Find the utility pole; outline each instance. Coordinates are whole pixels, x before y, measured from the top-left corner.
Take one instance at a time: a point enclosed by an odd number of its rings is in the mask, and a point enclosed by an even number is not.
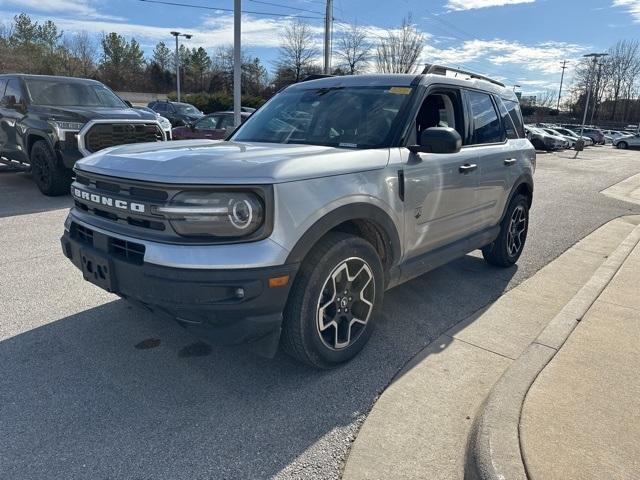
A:
[[[234,67],[233,76],[234,80],[233,89],[234,115],[234,126],[237,128],[241,123],[241,41],[241,0],[234,0]]]
[[[180,77],[180,68],[179,47],[179,42],[178,37],[182,36],[188,39],[192,38],[192,34],[183,34],[179,32],[175,31],[171,31],[170,34],[175,37],[175,53],[176,75],[177,97],[177,101],[180,102],[181,100]]]
[[[324,74],[331,74],[331,48],[333,16],[333,0],[327,0],[326,4],[325,23],[324,48]]]
[[[567,62],[568,61],[564,60],[561,69],[562,67],[562,72],[560,86],[558,98],[557,107],[558,113],[560,110],[560,104],[562,92],[563,85],[563,81]]]

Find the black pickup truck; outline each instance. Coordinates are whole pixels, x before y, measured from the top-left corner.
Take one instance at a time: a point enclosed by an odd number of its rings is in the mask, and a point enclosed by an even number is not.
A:
[[[15,74],[0,75],[0,162],[14,166],[19,170],[30,170],[34,180],[43,194],[51,196],[68,194],[72,177],[72,167],[78,159],[111,146],[133,143],[161,141],[166,139],[166,135],[154,114],[132,108],[107,87],[98,81],[77,78]]]

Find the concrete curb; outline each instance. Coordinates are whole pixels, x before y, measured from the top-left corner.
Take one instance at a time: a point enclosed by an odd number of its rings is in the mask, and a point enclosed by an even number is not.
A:
[[[637,226],[597,270],[588,281],[506,371],[492,389],[475,419],[473,428],[469,437],[465,473],[465,480],[527,480],[528,478],[520,446],[519,429],[521,411],[527,392],[539,374],[553,358],[582,318],[611,281],[629,255],[640,241],[640,226]]]

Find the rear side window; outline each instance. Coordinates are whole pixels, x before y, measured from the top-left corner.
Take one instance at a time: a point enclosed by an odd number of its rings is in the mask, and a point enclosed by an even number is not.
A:
[[[167,111],[167,107],[165,103],[156,103],[152,108],[157,112],[165,112]]]
[[[3,78],[1,79],[0,80],[0,100],[4,95],[5,89],[7,81],[7,80]]]
[[[504,141],[505,136],[501,124],[490,95],[480,92],[472,91],[468,91],[468,95],[471,111],[473,118],[474,131],[473,133],[472,144],[480,144],[499,143]]]
[[[500,113],[501,119],[502,117],[502,122],[506,135],[508,139],[518,139],[519,135],[511,116],[504,103],[501,99],[496,99],[499,107]]]
[[[517,101],[507,100],[502,100],[509,113],[509,115],[518,134],[520,138],[525,138],[524,125],[519,104]]]
[[[4,96],[15,96],[15,104],[21,103],[22,99],[22,90],[19,82],[16,78],[11,78],[8,82]]]

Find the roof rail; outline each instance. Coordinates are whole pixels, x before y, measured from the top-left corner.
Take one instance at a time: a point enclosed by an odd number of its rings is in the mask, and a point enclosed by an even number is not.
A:
[[[448,71],[463,74],[471,78],[487,81],[496,85],[503,87],[505,87],[504,84],[496,80],[489,78],[489,77],[461,69],[450,67],[434,64],[426,64],[423,70],[422,74],[434,74],[446,76]]]
[[[328,74],[310,74],[303,79],[298,82],[303,82],[324,78],[333,77],[336,75]]]

